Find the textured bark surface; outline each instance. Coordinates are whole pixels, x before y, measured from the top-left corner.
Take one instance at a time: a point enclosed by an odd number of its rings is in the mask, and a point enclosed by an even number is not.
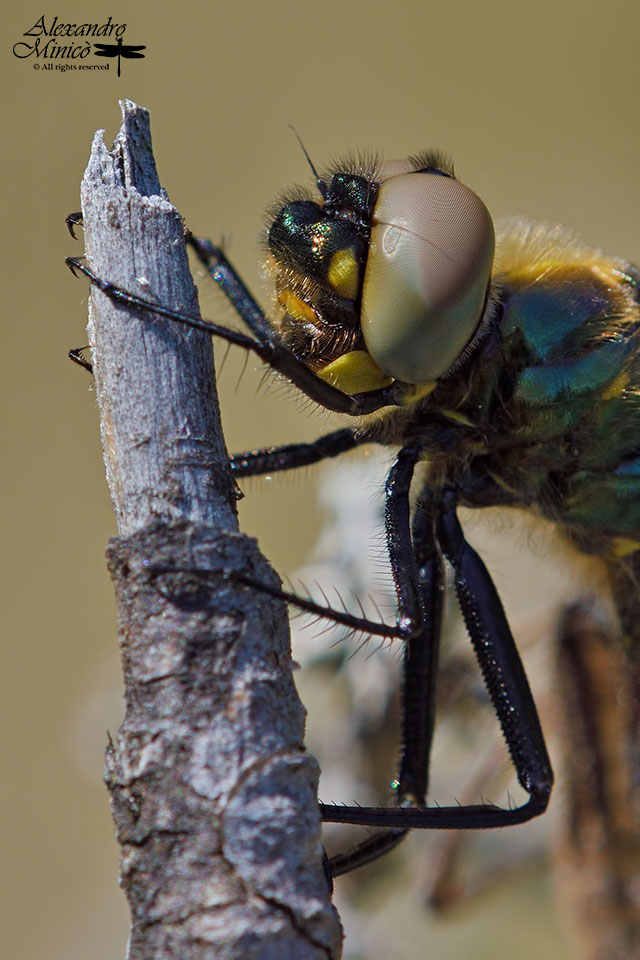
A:
[[[340,955],[341,931],[323,872],[317,799],[317,765],[303,748],[304,711],[293,685],[285,606],[257,592],[235,585],[229,573],[239,568],[272,583],[276,582],[253,540],[237,533],[233,487],[217,416],[210,337],[115,304],[94,288],[91,293],[89,331],[107,475],[120,537],[111,541],[108,557],[117,597],[126,707],[125,720],[107,750],[106,775],[122,857],[122,882],[133,914],[129,956],[141,960],[208,960],[212,958],[334,958]],[[181,219],[160,187],[153,162],[147,112],[125,100],[122,128],[110,152],[98,132],[81,190],[89,268],[138,295],[197,316],[197,297],[188,269]]]

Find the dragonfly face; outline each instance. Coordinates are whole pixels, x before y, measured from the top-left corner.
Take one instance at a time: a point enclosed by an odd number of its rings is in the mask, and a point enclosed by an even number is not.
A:
[[[266,248],[274,276],[279,315],[267,318],[221,250],[192,236],[190,243],[254,336],[206,324],[211,333],[252,351],[321,405],[359,418],[356,423],[313,442],[247,452],[230,458],[235,476],[271,473],[320,461],[365,443],[393,444],[401,448],[386,484],[386,534],[398,604],[396,626],[377,624],[283,594],[291,602],[366,632],[404,640],[402,751],[391,808],[320,806],[324,819],[380,827],[354,850],[331,860],[334,875],[362,865],[394,846],[410,828],[488,828],[520,823],[545,811],[553,779],[535,706],[499,597],[483,562],[467,542],[456,516],[457,506],[521,506],[556,522],[565,537],[582,551],[601,554],[607,564],[629,644],[640,650],[640,621],[633,591],[640,575],[640,273],[630,265],[588,249],[560,228],[513,220],[495,230],[485,205],[455,178],[452,167],[432,152],[400,164],[354,162],[316,180],[319,198],[296,196],[274,211]],[[482,675],[528,802],[506,810],[489,804],[428,807],[426,798],[435,701],[445,559],[453,567],[455,589]],[[73,262],[110,297],[193,326],[199,322],[131,296]],[[415,467],[426,461],[426,482],[411,496]]]
[[[324,202],[296,199],[278,211],[268,233],[268,246],[275,265],[275,285],[283,312],[276,323],[283,342],[323,378],[348,393],[362,392],[390,384],[394,380],[418,385],[438,379],[456,365],[483,328],[494,250],[494,231],[490,215],[481,200],[453,177],[453,171],[436,158],[426,155],[403,163],[370,165],[333,173],[321,186]]]

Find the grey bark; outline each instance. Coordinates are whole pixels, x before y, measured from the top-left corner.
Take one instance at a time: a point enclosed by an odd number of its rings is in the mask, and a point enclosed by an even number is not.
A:
[[[217,416],[211,337],[118,305],[92,287],[89,330],[106,470],[120,537],[109,545],[108,558],[116,592],[125,683],[126,718],[107,750],[105,772],[121,854],[121,881],[133,914],[128,956],[141,960],[209,960],[213,958],[337,958],[340,954],[341,933],[322,868],[316,762],[303,750],[304,712],[292,682],[290,649],[283,604],[236,584],[224,574],[239,568],[269,582],[277,582],[251,539],[238,534],[233,487]],[[81,187],[88,264],[97,274],[136,294],[197,316],[197,295],[189,273],[181,218],[160,186],[152,157],[148,113],[129,101],[122,102],[123,125],[110,152],[98,131]]]

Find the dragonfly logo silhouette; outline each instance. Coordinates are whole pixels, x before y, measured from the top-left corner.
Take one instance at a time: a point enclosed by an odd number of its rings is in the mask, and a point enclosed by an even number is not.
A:
[[[128,59],[144,58],[146,54],[139,52],[146,49],[146,45],[123,45],[121,38],[117,38],[117,44],[112,44],[98,43],[94,44],[95,51],[95,55],[109,58],[118,57],[118,65],[117,76],[121,77],[121,58]]]

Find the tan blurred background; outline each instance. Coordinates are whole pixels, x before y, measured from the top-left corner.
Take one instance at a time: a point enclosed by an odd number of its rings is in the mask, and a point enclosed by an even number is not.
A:
[[[286,184],[309,180],[304,159],[287,124],[294,123],[318,166],[350,149],[374,149],[395,158],[434,145],[453,154],[460,177],[481,195],[496,217],[515,213],[574,226],[586,241],[640,262],[640,235],[638,3],[633,2],[536,3],[346,2],[180,3],[169,9],[152,2],[91,4],[65,1],[5,11],[6,39],[2,62],[5,210],[2,251],[4,468],[3,619],[3,881],[0,956],[5,960],[108,960],[124,955],[128,911],[116,885],[117,857],[100,769],[107,729],[116,729],[121,711],[113,603],[102,552],[114,526],[102,470],[96,415],[88,377],[65,360],[67,348],[85,343],[86,287],[67,273],[62,257],[82,250],[67,234],[63,217],[79,207],[79,183],[95,128],[106,127],[110,139],[119,126],[118,98],[129,97],[149,108],[160,179],[193,230],[228,239],[233,258],[251,285],[259,289],[256,240],[265,206]],[[542,882],[521,898],[492,902],[455,923],[427,926],[409,885],[393,895],[402,905],[402,931],[395,957],[448,957],[564,957],[561,936],[551,918],[553,890]],[[66,23],[111,18],[128,24],[124,43],[146,44],[146,58],[96,73],[35,70],[34,59],[15,59],[10,49],[42,14]],[[313,510],[315,474],[308,470],[303,478],[251,484],[241,517],[281,573],[300,565],[321,523]],[[314,437],[327,427],[323,418],[277,396],[256,397],[260,376],[249,370],[236,390],[238,363],[231,357],[219,384],[229,447]],[[229,319],[214,293],[201,296],[204,315]],[[378,923],[391,903],[377,902]],[[416,933],[407,933],[410,908]],[[393,918],[383,924],[393,938]]]

